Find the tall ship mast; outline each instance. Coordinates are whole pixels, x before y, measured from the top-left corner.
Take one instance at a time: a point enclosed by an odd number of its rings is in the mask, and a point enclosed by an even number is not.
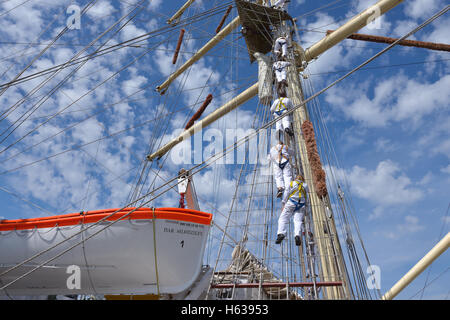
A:
[[[288,2],[263,0],[252,1],[236,0],[185,18],[195,0],[188,0],[167,20],[167,28],[177,41],[167,77],[154,88],[161,104],[155,107],[163,113],[168,100],[177,99],[189,72],[195,72],[195,66],[231,36],[245,40],[238,45],[247,51],[246,59],[258,69],[257,81],[233,97],[225,92],[226,100],[213,111],[208,112],[218,95],[211,91],[202,102],[199,97],[185,119],[168,118],[183,124],[181,130],[171,133],[163,120],[153,120],[150,140],[124,205],[113,209],[90,210],[28,219],[5,219],[0,221],[0,290],[7,297],[23,296],[56,297],[66,295],[104,299],[181,299],[222,300],[237,299],[340,300],[392,298],[405,284],[395,287],[395,292],[383,296],[378,286],[369,287],[366,277],[372,267],[362,239],[345,182],[335,175],[332,167],[337,161],[317,97],[397,44],[449,52],[449,45],[405,40],[409,36],[448,11],[448,6],[401,38],[387,38],[356,34],[359,30],[404,1],[380,0],[326,35],[323,39],[306,48],[302,48],[298,21],[289,14]],[[308,66],[328,50],[348,38],[388,43],[389,46],[320,91],[313,87]],[[223,14],[214,36],[188,58],[180,50],[188,42],[190,24],[206,15]],[[207,129],[217,124],[223,134],[228,133],[227,120],[237,108],[250,101],[255,101],[252,123],[246,132],[239,132],[236,125],[224,149],[216,131]],[[217,209],[201,192],[206,190],[216,198],[226,194],[230,202]],[[3,93],[16,84],[42,75],[37,73],[25,77],[20,74],[0,87]],[[427,266],[450,246],[447,235],[423,265]],[[106,42],[89,56],[111,53],[117,45],[103,47]],[[123,44],[129,47],[140,47],[142,39],[135,37]],[[272,147],[276,147],[280,169],[271,164]],[[83,63],[78,55],[58,68]],[[132,11],[119,22],[131,21],[140,8],[136,5],[136,12]],[[208,89],[212,71],[202,89],[202,98]],[[210,169],[212,174],[205,180],[196,178]],[[412,281],[424,268],[419,268],[405,281]],[[285,149],[288,167],[281,167]],[[278,174],[284,177],[284,186],[280,188]],[[280,223],[285,223],[286,233],[281,232]],[[41,73],[48,74],[57,70],[50,68]],[[209,146],[202,141],[209,134]],[[233,164],[233,169],[226,169],[227,164]]]

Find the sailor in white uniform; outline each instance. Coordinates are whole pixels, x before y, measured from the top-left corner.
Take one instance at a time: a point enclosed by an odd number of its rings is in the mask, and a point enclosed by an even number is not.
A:
[[[294,226],[295,244],[300,247],[301,243],[301,236],[303,220],[306,210],[305,206],[307,201],[308,187],[302,175],[297,175],[296,179],[289,184],[289,188],[285,190],[282,202],[284,206],[278,221],[278,225],[277,238],[275,242],[276,244],[280,244],[285,237],[287,232],[287,229],[291,216],[294,215]]]
[[[285,60],[282,56],[279,60],[274,63],[272,68],[273,68],[277,82],[277,90],[278,92],[282,92],[286,90],[286,87],[288,87],[287,78],[287,67],[290,66],[290,62],[285,61]]]
[[[288,98],[286,96],[285,92],[281,92],[280,97],[274,101],[270,109],[274,117],[278,117],[289,111],[293,106],[292,101]],[[291,136],[293,136],[293,133],[291,129],[291,124],[290,115],[287,115],[282,118],[276,122],[276,130],[278,134],[284,131]]]
[[[286,81],[287,77],[287,67],[290,66],[290,62],[286,61],[282,58],[274,63],[273,64],[273,69],[275,73],[276,78],[278,83],[282,82],[283,80]]]
[[[293,157],[292,151],[288,148],[288,146],[279,141],[278,144],[272,147],[268,156],[268,160],[272,162],[273,166],[273,171],[276,184],[278,190],[277,194],[277,198],[281,198],[284,192],[289,186],[292,179],[292,168],[289,160]]]
[[[278,38],[277,38],[274,45],[274,53],[275,53],[277,57],[282,57],[286,58],[287,52],[287,41],[286,37],[282,36]]]

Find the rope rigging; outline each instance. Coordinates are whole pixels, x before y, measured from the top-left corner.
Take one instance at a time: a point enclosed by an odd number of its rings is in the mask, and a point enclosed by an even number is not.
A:
[[[310,219],[311,213],[305,215],[304,250],[302,246],[296,251],[292,241],[283,244],[279,250],[270,240],[274,230],[270,230],[273,224],[275,207],[273,196],[273,180],[260,176],[264,168],[258,160],[256,165],[249,164],[246,152],[244,161],[237,176],[234,193],[224,227],[213,223],[222,232],[222,236],[213,271],[209,284],[207,297],[218,278],[213,278],[220,264],[223,246],[228,244],[230,249],[237,248],[235,253],[239,256],[254,252],[245,247],[254,239],[256,244],[261,246],[254,250],[258,252],[260,267],[269,266],[271,261],[276,263],[281,261],[281,269],[277,266],[270,268],[273,274],[283,279],[286,284],[285,290],[287,299],[291,291],[303,297],[317,298],[321,295],[326,296],[325,290],[318,286],[315,272],[317,267],[322,280],[324,266],[320,264],[316,267],[316,252],[314,246],[316,240],[310,231],[317,222]],[[321,90],[316,93],[310,80],[303,82],[308,91],[306,99],[281,116],[269,120],[270,116],[268,109],[258,103],[252,125],[256,130],[206,159],[189,170],[192,176],[211,166],[229,153],[234,151],[274,125],[284,117],[293,116],[296,110],[307,106],[315,128],[320,135],[322,144],[318,149],[323,160],[324,154],[328,165],[338,164],[331,137],[326,125],[317,97],[358,70],[363,70],[363,67],[407,37],[416,32],[447,11],[448,9],[434,16],[387,48],[384,49]],[[11,169],[0,172],[0,175],[6,174],[65,153],[70,151],[79,149],[92,158],[92,156],[81,148],[98,141],[97,152],[103,139],[110,137],[116,138],[118,134],[141,127],[153,122],[156,129],[152,132],[147,148],[148,154],[152,149],[159,148],[169,128],[166,124],[179,112],[189,110],[188,114],[182,116],[188,119],[209,81],[213,72],[210,75],[204,86],[196,89],[202,89],[193,105],[176,109],[176,100],[180,99],[189,76],[190,68],[178,82],[178,87],[170,86],[165,97],[160,97],[159,101],[164,114],[142,123],[110,134],[106,128],[107,136],[79,145],[42,159]],[[155,201],[171,190],[176,191],[177,177],[165,179],[161,171],[168,157],[168,152],[157,162],[148,162],[142,158],[127,199],[127,205],[113,213],[109,217],[129,206],[137,204],[136,210]],[[337,205],[333,212],[342,225],[346,226],[345,230],[348,260],[351,266],[353,284],[350,288],[351,295],[363,299],[371,298],[371,293],[366,289],[363,269],[352,234],[351,223],[352,221],[367,262],[370,266],[351,203],[351,198],[338,194],[337,201],[332,201]],[[96,224],[90,225],[79,232],[83,235],[82,241],[59,253],[8,284],[0,284],[0,289],[4,289],[76,247],[109,227],[115,223],[126,218],[131,212],[124,217],[113,222],[92,235],[85,237],[85,231]],[[236,297],[240,273],[244,268],[244,260],[239,260],[232,270],[230,275],[232,283],[231,298]],[[59,112],[52,115],[34,130],[45,124],[110,79],[144,56],[149,50],[81,97]],[[310,278],[314,286],[310,289],[289,287],[289,283],[295,282],[300,278]],[[68,240],[66,239],[35,256],[0,274],[1,276],[47,252]],[[264,272],[255,269],[251,272],[260,272],[253,276],[259,277],[259,298],[263,291]],[[214,170],[213,190],[219,190],[221,174],[218,170]],[[7,161],[57,135],[53,135],[38,143],[24,149],[3,161]],[[261,206],[263,209],[263,223],[254,223],[253,219]],[[240,202],[240,190],[245,190],[250,185],[249,193],[245,193],[247,203],[244,207]],[[332,248],[325,254],[336,257],[339,243],[332,243]],[[340,188],[338,180],[333,172],[331,179],[333,183],[333,190]],[[296,174],[301,172],[301,159],[295,158],[295,168]],[[33,132],[31,131],[1,151],[1,154]],[[238,214],[238,209],[246,207],[239,219],[233,219],[232,214]],[[133,95],[152,85],[148,85],[115,104],[126,101]],[[297,142],[293,137],[294,153],[299,154]],[[61,130],[58,134],[74,128],[79,122]],[[98,115],[106,110],[105,105],[102,111],[97,112],[82,121]],[[238,230],[235,237],[229,234],[232,227]],[[346,270],[339,270],[343,277],[350,278]],[[157,187],[156,178],[162,179],[163,183]],[[88,201],[89,186],[83,201]],[[252,227],[259,227],[262,231],[253,232]],[[226,237],[234,242],[234,246],[226,242]],[[235,48],[237,54],[240,47],[234,44],[231,49]],[[258,200],[261,187],[263,200]],[[325,225],[329,233],[333,232],[329,225]],[[149,181],[151,174],[155,175],[153,181]],[[220,84],[212,85],[215,91]],[[154,241],[156,266],[156,241]],[[236,91],[238,87],[225,93]],[[331,199],[336,196],[330,192]],[[5,90],[11,85],[5,84]],[[266,134],[263,139],[270,139]],[[271,257],[272,253],[280,256]],[[158,279],[158,296],[160,291]],[[234,63],[231,59],[231,70]],[[281,289],[276,293],[280,296]],[[314,205],[309,202],[308,207]]]

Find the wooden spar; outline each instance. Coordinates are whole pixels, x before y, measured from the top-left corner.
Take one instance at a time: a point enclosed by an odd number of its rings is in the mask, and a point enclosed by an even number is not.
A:
[[[404,1],[402,0],[381,0],[356,16],[340,27],[334,32],[328,35],[305,51],[305,60],[308,62],[316,58],[321,54],[354,33],[373,21],[375,19]]]
[[[173,73],[169,77],[166,81],[157,87],[156,90],[161,93],[164,93],[167,88],[176,78],[204,55],[217,44],[226,36],[239,26],[240,22],[239,17],[236,17],[233,21],[229,23],[226,27],[217,34],[206,44],[201,48],[188,60],[178,69]]]
[[[174,54],[172,62],[173,64],[177,64],[176,63],[181,46],[185,31],[184,29],[181,29],[176,49],[174,53]]]
[[[179,18],[184,12],[195,0],[188,0],[171,18],[167,20],[167,23],[170,24],[175,20]]]
[[[232,9],[232,5],[230,5],[222,18],[215,32],[218,33],[221,29],[225,21]]]
[[[332,33],[313,45],[305,51],[305,59],[308,62],[329,49],[338,43],[365,26],[372,21],[370,19],[376,9],[373,8],[379,6],[379,13],[383,14],[403,1],[404,0],[380,0],[378,3],[365,10],[337,29]],[[203,128],[210,124],[255,96],[258,92],[258,83],[256,83],[233,99],[215,111],[203,120],[199,122],[189,129],[185,131],[180,135],[152,154],[147,156],[147,160],[152,160],[157,157],[159,158],[184,139],[189,137],[194,133],[194,129]],[[189,60],[175,72],[162,84],[156,89],[160,92],[166,88],[173,80],[196,61],[223,38],[238,26],[240,22],[239,16],[237,17],[221,31],[202,48]]]
[[[209,105],[213,98],[212,94],[209,94],[206,98],[202,105],[198,110],[191,118],[188,122],[185,127],[185,130],[189,129],[194,123],[202,114],[208,105]]]
[[[147,159],[150,161],[163,155],[179,143],[193,135],[195,133],[201,131],[202,128],[207,126],[236,108],[250,99],[256,95],[258,90],[258,84],[254,84],[254,85],[243,92],[207,116],[202,120],[198,122],[188,129],[186,130],[180,135],[152,154],[147,156]]]
[[[423,48],[432,50],[443,51],[450,51],[450,44],[436,43],[419,41],[411,40],[403,40],[399,42],[398,41],[398,45],[409,46]],[[363,34],[359,34],[355,33],[346,38],[350,39],[366,41],[373,42],[391,44],[399,39],[393,38],[388,37],[371,35]],[[335,30],[327,30],[327,35],[333,33]]]
[[[436,259],[448,249],[450,245],[450,231],[446,236],[427,253],[414,267],[409,270],[407,274],[398,281],[381,299],[384,300],[389,300],[393,299],[396,295],[408,285],[421,273]]]

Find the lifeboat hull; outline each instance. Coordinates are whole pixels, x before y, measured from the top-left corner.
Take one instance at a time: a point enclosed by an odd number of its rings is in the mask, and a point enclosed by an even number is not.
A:
[[[179,293],[191,286],[199,275],[212,216],[202,212],[187,209],[167,208],[155,209],[141,208],[129,214],[135,208],[128,208],[111,216],[115,209],[94,212],[24,220],[4,220],[0,222],[0,274],[36,254],[41,252],[62,241],[57,247],[12,271],[0,276],[0,288],[74,245],[69,251],[7,287],[5,293],[12,295],[97,294],[138,294]],[[109,216],[106,220],[100,221]]]

